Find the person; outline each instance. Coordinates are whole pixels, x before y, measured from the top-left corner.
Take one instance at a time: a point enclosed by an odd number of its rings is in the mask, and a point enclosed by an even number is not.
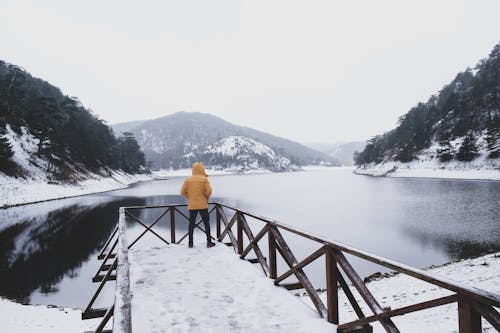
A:
[[[190,222],[189,223],[189,247],[193,248],[193,232],[195,227],[195,223],[198,212],[201,216],[205,227],[205,231],[207,239],[207,247],[209,248],[215,245],[211,240],[208,206],[208,200],[212,193],[212,189],[208,180],[208,177],[202,164],[196,161],[192,166],[192,176],[185,179],[181,189],[181,195],[188,199],[188,206]]]

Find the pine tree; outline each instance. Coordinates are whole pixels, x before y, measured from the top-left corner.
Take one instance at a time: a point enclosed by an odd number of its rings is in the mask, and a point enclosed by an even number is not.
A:
[[[472,161],[477,155],[478,149],[476,144],[476,140],[472,132],[471,131],[465,138],[456,156],[458,160],[463,161]]]
[[[11,145],[8,139],[4,136],[6,132],[4,124],[3,125],[0,121],[0,163],[5,164],[13,155],[13,153]]]
[[[500,157],[500,128],[498,127],[492,126],[487,129],[486,139],[485,137],[487,144],[487,149],[489,152],[488,157],[491,158],[496,158]]]
[[[437,152],[437,156],[441,162],[447,162],[453,159],[453,153],[451,145],[450,145],[449,141],[445,140],[440,142],[440,146],[444,147],[440,149]]]

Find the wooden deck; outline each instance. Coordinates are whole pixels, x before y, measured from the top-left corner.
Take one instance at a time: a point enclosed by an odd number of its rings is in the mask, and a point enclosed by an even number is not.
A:
[[[178,238],[176,231],[176,219],[188,220],[187,214],[180,209],[186,205],[177,205],[121,208],[118,228],[106,244],[99,256],[103,261],[94,279],[100,285],[83,313],[82,318],[104,317],[96,332],[102,332],[114,314],[112,331],[122,333],[149,331],[155,320],[163,323],[156,331],[197,332],[196,326],[220,323],[235,322],[237,326],[226,326],[219,331],[238,332],[237,327],[249,327],[248,331],[272,331],[271,326],[273,316],[269,317],[265,313],[278,315],[288,313],[287,319],[274,325],[293,325],[295,318],[302,317],[291,310],[278,313],[267,307],[269,297],[237,305],[242,308],[247,305],[247,311],[238,312],[241,318],[246,314],[258,313],[249,320],[237,319],[225,312],[225,303],[215,296],[227,289],[233,292],[247,288],[255,281],[264,280],[282,288],[273,287],[277,293],[302,288],[308,296],[316,312],[316,318],[320,316],[333,332],[338,324],[338,332],[371,331],[370,323],[378,322],[386,332],[400,332],[391,318],[453,303],[458,304],[458,333],[478,333],[482,331],[482,318],[500,332],[500,295],[473,287],[336,242],[248,212],[219,203],[212,203],[210,211],[216,222],[216,235],[220,247],[224,244],[232,247],[237,256],[230,260],[249,266],[248,262],[260,264],[262,276],[254,276],[241,285],[240,272],[246,270],[243,266],[233,269],[209,256],[215,253],[223,257],[232,251],[221,252],[219,248],[198,252],[199,259],[203,259],[203,255],[210,255],[205,259],[189,267],[193,252],[185,251],[180,245],[188,235]],[[448,291],[449,295],[394,309],[382,307],[344,254],[351,255],[425,282]],[[303,269],[320,258],[325,259],[326,303],[321,298]],[[316,246],[317,250],[300,261],[296,258],[286,239],[290,235],[301,237]],[[105,284],[116,279],[115,303],[106,309],[94,309],[93,304]],[[193,276],[203,275],[203,271],[218,275],[216,286],[208,284],[194,289],[192,298],[182,279],[193,279]],[[339,316],[339,289],[345,294],[358,319],[345,322]],[[145,249],[143,254],[136,245],[145,234],[152,235],[162,242],[162,247]],[[126,228],[126,217],[145,228],[133,241],[127,243]],[[161,214],[149,223],[138,217],[138,213],[148,209],[161,209]],[[170,227],[170,237],[161,234],[152,228],[164,218]],[[364,303],[371,313],[364,313],[359,301],[353,295],[353,290],[362,297]],[[183,317],[192,307],[197,316]],[[199,294],[199,289],[210,290],[213,294]],[[205,315],[214,315],[213,321],[207,321]],[[279,307],[287,298],[283,299],[272,308]],[[255,290],[251,295],[260,295],[261,291]],[[318,324],[316,331],[321,331],[322,324]],[[198,275],[190,275],[193,270],[198,271]],[[252,253],[256,258],[246,259]],[[195,226],[200,229],[201,219]],[[241,298],[248,300],[250,293]],[[297,326],[295,331],[300,332],[301,328]],[[207,332],[211,326],[204,326]],[[138,252],[129,251],[134,247]],[[129,253],[132,260],[129,266]],[[225,299],[232,296],[227,293]],[[190,301],[182,301],[183,297]],[[266,292],[268,296],[274,293]]]

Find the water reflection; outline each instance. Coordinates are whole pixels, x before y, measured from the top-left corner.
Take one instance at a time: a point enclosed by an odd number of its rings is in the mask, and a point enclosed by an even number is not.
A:
[[[116,224],[118,216],[118,207],[126,205],[144,205],[144,199],[138,199],[125,199],[102,203],[97,202],[81,204],[74,204],[50,211],[44,214],[15,221],[10,221],[10,226],[4,228],[0,233],[0,294],[24,303],[29,303],[31,294],[38,289],[43,294],[59,292],[58,285],[65,276],[70,279],[74,278],[82,266],[104,243]]]

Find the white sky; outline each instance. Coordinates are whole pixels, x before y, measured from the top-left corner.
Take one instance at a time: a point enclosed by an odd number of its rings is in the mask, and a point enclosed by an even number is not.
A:
[[[0,59],[17,65],[61,88],[64,93],[77,97],[103,119],[111,123],[158,117],[178,111],[208,112],[235,123],[252,127],[302,142],[329,142],[366,139],[394,127],[399,117],[420,101],[424,101],[468,66],[472,67],[500,41],[500,1],[496,0],[333,1],[213,0],[143,1],[77,0],[0,0]]]

